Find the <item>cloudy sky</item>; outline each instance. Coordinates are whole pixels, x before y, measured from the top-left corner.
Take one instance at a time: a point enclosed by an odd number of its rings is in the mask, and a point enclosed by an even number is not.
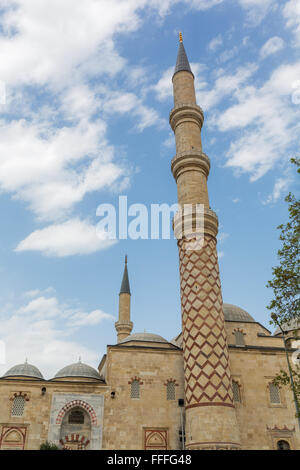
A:
[[[175,240],[122,240],[114,242],[96,234],[97,207],[105,202],[118,206],[119,195],[128,196],[128,204],[175,203],[177,194],[169,162],[175,153],[174,139],[168,123],[168,115],[172,105],[171,77],[176,59],[179,31],[183,32],[184,42],[196,80],[197,99],[205,113],[203,145],[212,165],[209,183],[211,206],[218,213],[220,224],[219,253],[224,302],[240,305],[268,328],[267,306],[272,293],[265,288],[279,247],[277,226],[287,219],[287,207],[283,200],[288,191],[296,191],[295,173],[288,160],[299,152],[300,120],[300,0],[0,0],[0,205],[2,217],[0,237],[0,338],[6,345],[6,363],[0,366],[0,373],[25,359],[38,366],[48,379],[60,368],[79,359],[96,367],[107,345],[116,343],[115,324],[124,257],[127,252],[132,294],[132,317],[137,331],[155,332],[171,340],[181,329],[177,246]]]

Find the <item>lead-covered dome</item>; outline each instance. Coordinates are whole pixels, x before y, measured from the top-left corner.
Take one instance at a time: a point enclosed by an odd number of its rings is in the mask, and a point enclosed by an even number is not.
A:
[[[228,304],[224,303],[223,306],[225,321],[247,322],[255,322],[255,319],[246,311],[240,307],[236,306],[237,305]]]
[[[66,378],[70,377],[87,378],[91,378],[101,380],[101,377],[98,371],[92,367],[79,361],[78,363],[71,364],[65,367],[58,371],[54,378]]]
[[[7,371],[2,377],[24,377],[33,378],[43,380],[45,379],[37,367],[31,364],[30,365],[27,361],[23,364],[19,364],[14,366]]]
[[[120,341],[119,345],[120,344],[132,341],[147,342],[167,343],[168,343],[168,341],[159,335],[150,333],[143,332],[145,333],[135,333],[130,335],[124,339]]]
[[[299,330],[300,328],[300,319],[294,319],[289,322],[286,322],[282,324],[282,327],[283,331],[287,333],[292,331]],[[282,335],[282,332],[280,328],[278,326],[274,333],[274,336],[281,335]]]

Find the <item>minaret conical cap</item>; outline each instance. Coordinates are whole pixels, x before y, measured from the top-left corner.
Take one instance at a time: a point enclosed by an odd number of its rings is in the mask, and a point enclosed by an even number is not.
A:
[[[127,256],[125,256],[125,264],[123,277],[121,286],[120,293],[118,294],[123,294],[125,293],[131,295],[130,288],[128,273],[127,266]]]
[[[175,69],[173,76],[178,72],[183,71],[187,71],[191,73],[192,73],[188,58],[182,41],[182,35],[180,32],[179,39],[179,46],[176,64]]]

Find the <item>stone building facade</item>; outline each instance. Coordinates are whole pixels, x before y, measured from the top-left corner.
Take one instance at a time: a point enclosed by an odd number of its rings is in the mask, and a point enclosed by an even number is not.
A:
[[[64,367],[53,379],[45,380],[38,368],[27,363],[14,366],[0,380],[0,449],[38,449],[42,443],[49,441],[64,449],[147,449],[151,450],[182,449],[247,449],[251,450],[300,449],[300,432],[292,394],[288,388],[278,388],[271,382],[280,369],[287,369],[286,353],[280,330],[273,335],[242,308],[222,302],[216,246],[218,219],[210,207],[207,186],[210,162],[202,150],[201,131],[204,119],[203,112],[196,102],[194,79],[181,38],[173,81],[174,91],[174,107],[170,114],[170,123],[176,138],[176,155],[172,161],[172,171],[177,184],[179,205],[190,204],[192,209],[189,213],[192,230],[195,225],[197,204],[204,206],[204,228],[201,248],[197,247],[197,232],[187,233],[184,228],[182,236],[178,241],[181,284],[182,331],[176,338],[168,341],[155,333],[132,333],[130,304],[131,294],[126,260],[119,298],[119,318],[115,325],[117,336],[116,344],[108,346],[97,370],[80,362]],[[285,328],[289,333],[288,354],[292,355],[299,345],[293,338],[294,324]],[[182,214],[176,214],[174,226],[175,232],[182,224]]]

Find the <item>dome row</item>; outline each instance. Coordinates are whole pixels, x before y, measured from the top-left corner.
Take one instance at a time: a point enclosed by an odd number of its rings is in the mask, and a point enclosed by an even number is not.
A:
[[[72,364],[63,368],[55,375],[54,379],[63,378],[74,377],[89,378],[101,380],[102,379],[100,375],[97,370],[90,366],[79,361],[80,362]],[[14,366],[5,373],[1,378],[10,377],[27,377],[41,380],[45,380],[38,368],[30,364],[26,361],[25,363]]]
[[[72,364],[63,368],[55,375],[54,379],[78,377],[81,378],[89,378],[101,380],[102,379],[98,371],[92,367],[79,361],[80,362]],[[25,363],[14,366],[5,373],[2,378],[9,377],[27,377],[42,380],[44,380],[43,376],[37,367],[27,363],[27,360]],[[255,322],[254,318],[249,313],[237,306],[230,304],[225,304],[224,302],[223,307],[225,321],[246,322]],[[122,344],[133,341],[144,342],[167,343],[169,342],[159,335],[143,332],[145,333],[135,333],[130,335],[119,343]]]

